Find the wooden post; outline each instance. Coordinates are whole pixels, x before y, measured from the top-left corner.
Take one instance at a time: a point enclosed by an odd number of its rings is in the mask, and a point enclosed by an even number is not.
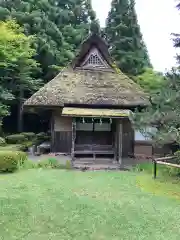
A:
[[[157,177],[157,163],[155,159],[153,159],[153,163],[154,167],[153,171],[154,175],[154,179],[158,178]]]
[[[74,153],[75,149],[75,145],[76,133],[76,120],[74,117],[72,120],[72,146],[71,153],[72,163],[75,159],[75,155]]]
[[[112,123],[114,123],[113,128],[114,133],[113,134],[113,138],[114,152],[114,162],[117,163],[118,161],[118,130],[119,132],[118,124],[118,120],[116,120]]]
[[[123,131],[123,124],[121,121],[119,124],[119,162],[121,165],[122,161],[122,152],[123,142],[122,144],[123,137],[122,139]]]
[[[54,151],[54,147],[55,143],[54,144],[55,139],[54,134],[54,123],[55,125],[54,118],[54,113],[52,110],[51,115],[50,127],[51,133],[51,147],[50,151],[53,152]]]

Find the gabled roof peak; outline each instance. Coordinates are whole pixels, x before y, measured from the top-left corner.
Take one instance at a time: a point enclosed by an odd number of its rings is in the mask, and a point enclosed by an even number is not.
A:
[[[98,62],[102,61],[107,64],[108,67],[111,68],[113,63],[112,59],[109,53],[108,46],[107,42],[101,37],[97,34],[95,33],[93,33],[89,35],[88,38],[83,41],[81,45],[79,54],[77,56],[74,60],[72,64],[73,66],[73,68],[80,67],[81,67],[83,63],[89,54],[89,53],[94,51],[95,48],[98,53],[97,60],[101,60]]]

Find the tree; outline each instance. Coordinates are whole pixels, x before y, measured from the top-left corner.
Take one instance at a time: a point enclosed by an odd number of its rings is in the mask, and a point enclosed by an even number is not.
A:
[[[38,70],[38,64],[33,58],[36,54],[35,50],[31,47],[33,40],[32,36],[27,37],[23,32],[23,29],[14,21],[1,22],[0,23],[0,65],[1,69],[0,74],[0,80],[1,84],[0,91],[0,117],[2,122],[3,117],[9,114],[8,107],[11,103],[12,105],[12,101],[17,101],[19,105],[20,110],[22,105],[23,99],[23,95],[25,91],[32,91],[37,90],[41,81],[32,77]]]
[[[134,120],[136,128],[142,129],[146,128],[150,126],[156,126],[157,130],[152,136],[155,144],[161,145],[173,143],[174,144],[180,144],[180,109],[179,105],[180,97],[180,75],[178,69],[172,69],[172,72],[167,73],[166,78],[164,85],[160,88],[158,93],[152,94],[150,97],[150,105],[146,109],[141,112],[136,113]]]
[[[75,53],[81,42],[88,33],[89,31],[91,21],[95,21],[95,14],[92,9],[90,0],[20,0],[1,0],[0,5],[0,18],[3,20],[9,18],[15,18],[20,26],[23,26],[26,35],[36,35],[36,40],[34,44],[37,50],[37,54],[35,58],[40,64],[42,70],[40,75],[36,76],[38,78],[42,78],[46,82],[53,78],[62,67],[66,66],[69,62],[74,57]]]
[[[23,28],[26,36],[35,36],[32,47],[36,50],[37,54],[33,58],[39,63],[39,71],[33,74],[34,79],[42,79],[44,83],[48,82],[50,80],[65,66],[73,59],[82,41],[89,33],[91,23],[96,22],[96,17],[91,5],[91,0],[18,0],[0,0],[0,20],[15,19],[19,25]],[[10,122],[14,123],[16,118],[16,105],[21,98],[18,92],[14,101],[11,101],[11,111],[13,108],[13,116],[6,118]],[[27,90],[20,94],[25,94],[25,97],[28,97]],[[16,131],[15,126],[11,131]],[[28,120],[29,116],[25,119]],[[20,112],[20,107],[18,111]]]
[[[134,76],[134,81],[140,85],[144,90],[146,92],[149,94],[158,93],[163,86],[164,86],[166,78],[165,77],[161,72],[157,72],[155,71],[151,68],[146,68],[144,72],[141,74],[135,77]]]
[[[159,92],[155,94],[151,94],[150,99],[150,105],[146,109],[141,112],[137,112],[134,117],[134,122],[136,127],[142,129],[149,126],[156,126],[157,131],[152,134],[153,139],[155,144],[161,145],[168,144],[174,144],[179,147],[180,145],[180,104],[179,106],[180,98],[180,58],[178,54],[177,59],[178,67],[173,69],[166,74],[166,79],[163,86],[160,88]],[[179,49],[180,46],[180,34],[174,34],[174,46]],[[178,10],[180,7],[180,3],[177,6]]]
[[[145,67],[152,67],[149,59],[148,52],[143,39],[138,22],[136,13],[135,8],[135,4],[134,0],[112,0],[111,9],[108,15],[105,31],[108,37],[108,40],[112,47],[111,53],[115,60],[119,68],[126,74],[134,76],[142,73]]]

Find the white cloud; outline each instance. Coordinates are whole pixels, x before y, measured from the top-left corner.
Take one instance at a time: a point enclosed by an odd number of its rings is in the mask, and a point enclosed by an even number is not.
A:
[[[164,71],[165,69],[169,69],[175,65],[175,58],[176,52],[173,46],[172,38],[171,33],[176,33],[180,32],[179,25],[180,16],[175,6],[175,0],[136,0],[136,8],[139,22],[150,56],[153,65],[156,70]],[[105,24],[105,20],[108,14],[109,8],[110,10],[111,0],[92,0],[93,8],[97,11],[97,16],[100,20],[101,25],[104,26]]]

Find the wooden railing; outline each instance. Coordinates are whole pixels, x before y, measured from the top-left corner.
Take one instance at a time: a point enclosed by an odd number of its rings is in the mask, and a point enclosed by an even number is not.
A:
[[[153,161],[153,167],[154,165],[153,170],[153,176],[155,180],[157,177],[157,164],[169,166],[173,167],[180,168],[180,165],[178,164],[173,164],[175,163],[167,162],[174,159],[174,156],[170,156],[170,157],[154,158]]]

